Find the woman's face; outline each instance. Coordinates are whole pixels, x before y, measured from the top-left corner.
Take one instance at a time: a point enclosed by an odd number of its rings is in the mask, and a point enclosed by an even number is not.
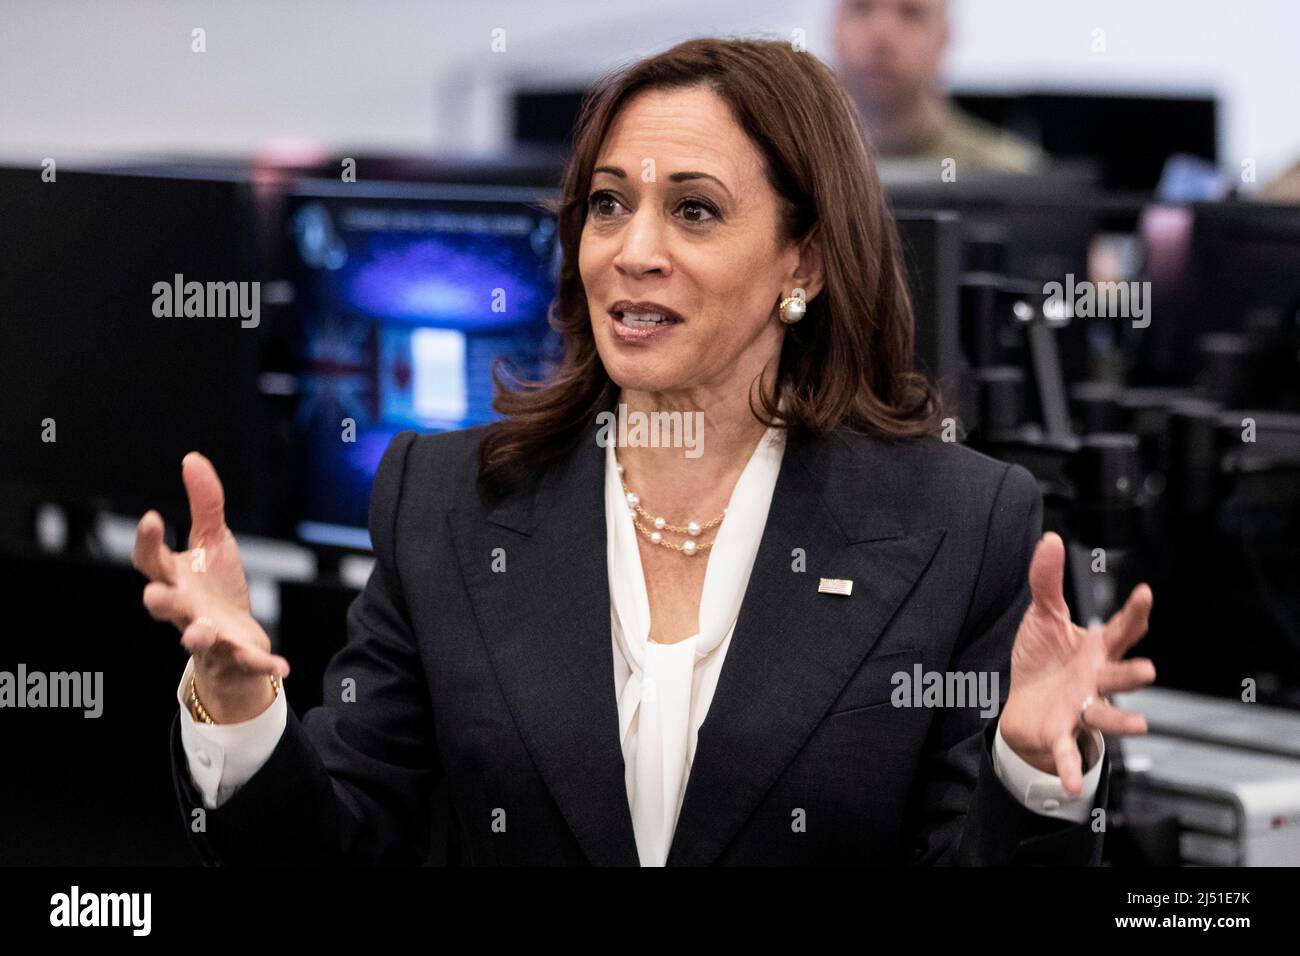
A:
[[[610,378],[624,389],[673,394],[659,397],[700,407],[715,393],[737,390],[742,396],[767,363],[779,357],[784,329],[774,310],[781,296],[800,286],[810,300],[820,288],[820,275],[800,266],[800,247],[780,243],[779,199],[764,175],[763,157],[732,118],[728,105],[712,91],[702,88],[644,91],[624,105],[604,142],[595,163],[578,261],[599,353]],[[651,327],[634,327],[613,314],[629,303],[639,312],[673,312],[677,321]],[[816,254],[804,257],[810,268]]]

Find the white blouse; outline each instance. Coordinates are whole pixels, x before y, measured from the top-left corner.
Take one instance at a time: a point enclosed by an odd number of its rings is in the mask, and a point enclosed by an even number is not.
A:
[[[699,632],[675,644],[662,644],[648,639],[651,624],[647,592],[632,511],[622,490],[613,443],[607,445],[606,492],[607,553],[616,694],[627,791],[641,865],[660,866],[666,861],[696,747],[698,730],[709,708],[760,543],[785,448],[784,429],[767,428],[736,484],[710,550],[680,560],[707,562],[699,614]]]

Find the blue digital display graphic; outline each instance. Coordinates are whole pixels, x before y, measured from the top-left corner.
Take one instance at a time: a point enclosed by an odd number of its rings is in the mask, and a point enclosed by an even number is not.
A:
[[[554,218],[523,198],[437,199],[403,195],[351,199],[334,195],[300,197],[290,208],[289,223],[303,368],[296,425],[302,453],[304,495],[299,523],[300,537],[320,543],[365,547],[370,486],[379,461],[393,435],[406,428],[429,432],[463,428],[493,420],[491,366],[498,356],[524,376],[536,378],[559,345],[545,318],[555,290],[557,251]]]

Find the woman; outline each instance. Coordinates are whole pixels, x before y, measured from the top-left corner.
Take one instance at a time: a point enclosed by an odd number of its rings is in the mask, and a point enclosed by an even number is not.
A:
[[[912,323],[895,234],[857,117],[830,71],[814,57],[777,42],[693,40],[624,70],[592,94],[579,121],[558,207],[563,264],[552,320],[566,340],[565,361],[545,382],[497,394],[501,422],[433,436],[396,435],[377,470],[369,514],[377,567],[348,614],[349,642],[329,663],[325,703],[298,722],[275,679],[289,671],[253,618],[215,471],[195,452],[182,465],[194,517],[189,553],[169,553],[155,511],[141,518],[135,553],[151,614],[175,622],[190,653],[171,742],[185,817],[207,807],[205,831],[191,836],[207,861],[417,863],[427,854],[431,787],[445,780],[453,813],[451,859],[476,863],[715,864],[1097,862],[1107,771],[1100,732],[1144,733],[1143,718],[1114,709],[1103,696],[1151,682],[1151,662],[1119,659],[1144,632],[1152,596],[1144,585],[1103,629],[1072,626],[1062,595],[1063,543],[1038,536],[1042,502],[1030,474],[931,436],[941,411],[929,384],[911,370]],[[609,412],[620,422],[701,423],[689,447],[610,442]]]

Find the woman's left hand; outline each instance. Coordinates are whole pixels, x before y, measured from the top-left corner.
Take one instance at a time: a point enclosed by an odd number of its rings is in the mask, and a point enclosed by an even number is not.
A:
[[[1081,707],[1091,698],[1082,716],[1088,725],[1108,734],[1141,735],[1148,729],[1142,715],[1116,708],[1104,695],[1134,690],[1155,680],[1155,667],[1148,658],[1121,659],[1146,632],[1153,596],[1146,583],[1135,587],[1124,606],[1103,625],[1088,630],[1073,623],[1063,595],[1064,543],[1057,534],[1049,532],[1037,543],[1029,571],[1032,602],[1020,624],[1011,656],[1011,685],[1000,719],[1000,733],[1012,750],[1037,769],[1057,775],[1068,794],[1076,795],[1082,791],[1081,755],[1075,738],[1081,728]]]

